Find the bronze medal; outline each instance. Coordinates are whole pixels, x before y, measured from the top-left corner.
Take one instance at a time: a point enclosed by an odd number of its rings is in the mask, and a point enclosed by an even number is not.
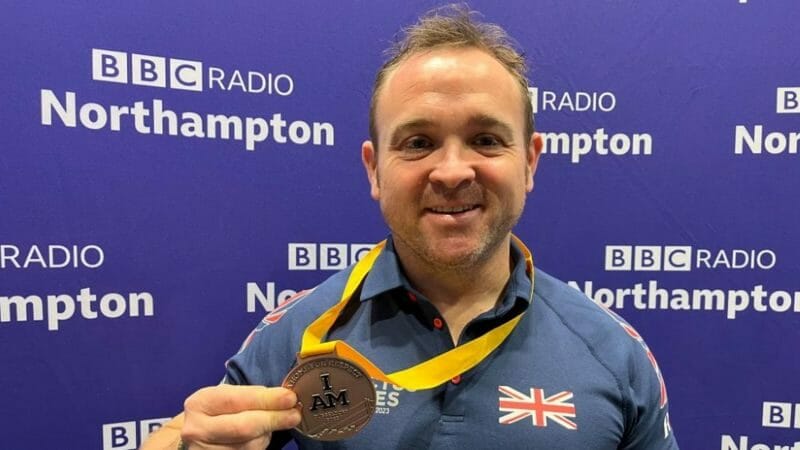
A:
[[[294,391],[298,398],[298,407],[301,411],[302,421],[296,428],[300,433],[313,439],[325,441],[334,441],[351,437],[360,431],[369,421],[374,413],[376,395],[372,381],[360,367],[349,361],[333,356],[327,355],[305,359],[300,359],[296,365],[283,380],[282,386]]]

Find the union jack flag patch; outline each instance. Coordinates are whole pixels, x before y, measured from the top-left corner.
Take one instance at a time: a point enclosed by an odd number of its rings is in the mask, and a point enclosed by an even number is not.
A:
[[[570,419],[576,417],[576,409],[574,403],[569,402],[573,397],[573,393],[569,391],[563,391],[551,396],[545,397],[544,389],[530,388],[530,396],[526,395],[508,386],[499,386],[498,390],[503,395],[499,399],[499,411],[508,413],[499,418],[499,424],[508,425],[530,417],[534,427],[547,427],[549,419],[569,430],[577,430],[577,424]]]

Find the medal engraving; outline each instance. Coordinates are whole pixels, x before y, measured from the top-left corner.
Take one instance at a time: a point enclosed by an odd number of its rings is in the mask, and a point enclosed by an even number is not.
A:
[[[371,379],[356,365],[346,360],[331,356],[324,356],[300,360],[283,381],[283,386],[294,391],[298,398],[298,406],[301,411],[302,419],[296,429],[304,435],[317,440],[331,441],[349,438],[362,429],[372,417],[375,407],[375,391]]]

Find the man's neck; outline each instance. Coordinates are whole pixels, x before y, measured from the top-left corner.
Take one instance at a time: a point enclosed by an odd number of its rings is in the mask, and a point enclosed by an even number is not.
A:
[[[438,310],[448,325],[453,341],[457,343],[464,328],[470,321],[482,313],[494,309],[510,277],[510,235],[488,258],[466,267],[439,267],[422,260],[418,255],[400,243],[395,242],[395,248],[406,275],[412,286],[425,296]]]

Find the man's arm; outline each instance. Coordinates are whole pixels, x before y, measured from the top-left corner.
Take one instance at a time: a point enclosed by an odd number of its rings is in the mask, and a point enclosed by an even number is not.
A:
[[[269,444],[273,431],[291,429],[300,423],[300,413],[295,407],[297,399],[293,392],[284,388],[268,388],[261,386],[233,386],[223,384],[201,389],[190,396],[184,403],[184,411],[168,422],[159,430],[151,435],[139,450],[176,450],[182,438],[187,449],[264,449]]]
[[[639,335],[638,337],[639,348],[634,347],[630,363],[631,383],[628,389],[631,403],[630,413],[633,417],[633,425],[627,430],[624,445],[619,448],[626,450],[677,450],[678,446],[669,419],[669,407],[666,386],[662,375],[655,358]],[[630,327],[632,333],[638,334]]]

